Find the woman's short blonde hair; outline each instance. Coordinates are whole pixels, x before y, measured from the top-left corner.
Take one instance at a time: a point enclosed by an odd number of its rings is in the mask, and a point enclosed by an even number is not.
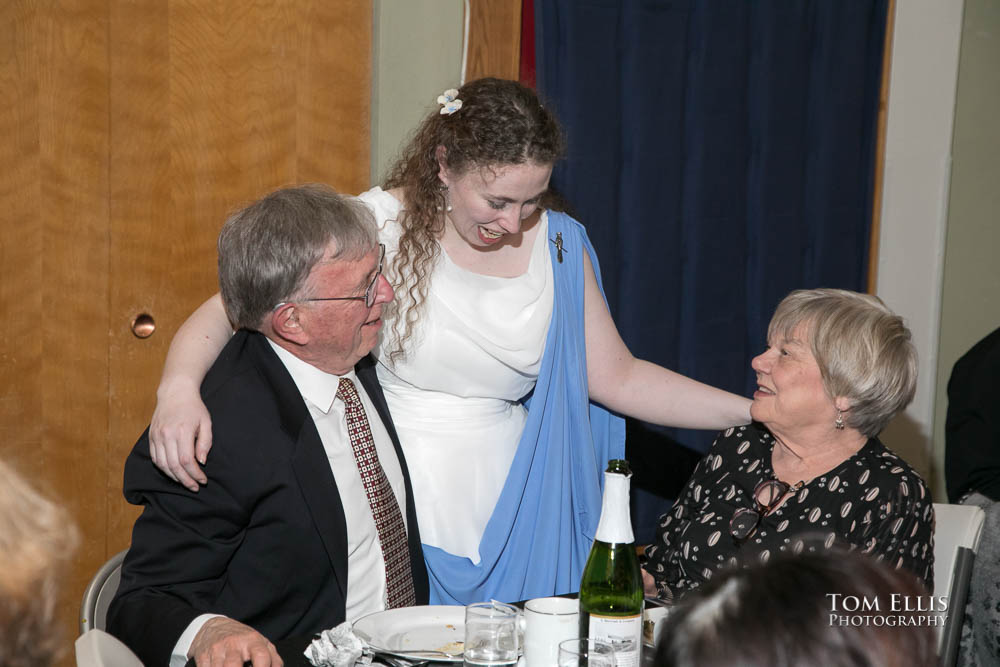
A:
[[[40,494],[10,466],[0,460],[0,664],[10,667],[51,665],[62,647],[63,639],[55,618],[59,589],[67,563],[71,560],[78,541],[77,529],[65,510]]]
[[[893,313],[878,297],[840,289],[795,290],[780,302],[769,325],[768,341],[790,338],[801,323],[806,325],[808,342],[819,367],[826,392],[832,397],[846,397],[851,407],[845,414],[845,424],[868,437],[875,437],[896,414],[903,410],[913,399],[917,378],[917,355],[908,329],[901,318]]]

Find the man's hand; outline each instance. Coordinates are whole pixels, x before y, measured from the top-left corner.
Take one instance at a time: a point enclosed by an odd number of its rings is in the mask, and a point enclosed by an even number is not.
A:
[[[188,655],[194,658],[198,667],[243,667],[245,662],[251,662],[254,667],[282,667],[283,663],[274,646],[262,635],[252,628],[229,618],[217,617],[207,621],[196,635],[190,647]]]

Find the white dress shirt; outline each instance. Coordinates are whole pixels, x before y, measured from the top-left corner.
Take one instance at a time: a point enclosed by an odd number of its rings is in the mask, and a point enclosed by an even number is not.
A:
[[[269,339],[269,343],[291,376],[300,392],[313,419],[327,455],[344,509],[347,527],[348,575],[346,602],[346,619],[350,621],[386,608],[386,583],[384,562],[376,526],[349,438],[343,401],[335,398],[341,377],[351,380],[356,387],[369,422],[379,459],[406,522],[406,495],[402,468],[388,433],[374,406],[353,370],[342,376],[327,373],[298,358]],[[192,621],[174,647],[169,667],[182,667],[188,660],[187,653],[194,638],[204,623],[217,614],[203,614]]]

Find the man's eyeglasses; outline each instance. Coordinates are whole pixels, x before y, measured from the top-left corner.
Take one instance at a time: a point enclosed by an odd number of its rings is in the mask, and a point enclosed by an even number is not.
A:
[[[368,309],[373,306],[377,297],[378,285],[379,278],[382,274],[385,251],[385,244],[379,243],[379,258],[375,275],[365,291],[364,295],[343,297],[324,297],[296,299],[292,302],[310,302],[325,301],[352,300],[363,301]],[[280,302],[274,306],[273,311],[277,309],[289,302]]]
[[[801,481],[792,486],[780,480],[774,479],[766,479],[759,482],[752,493],[756,508],[740,508],[734,514],[730,522],[730,535],[740,544],[751,538],[755,533],[762,518],[775,510],[790,491],[798,491],[805,484]]]

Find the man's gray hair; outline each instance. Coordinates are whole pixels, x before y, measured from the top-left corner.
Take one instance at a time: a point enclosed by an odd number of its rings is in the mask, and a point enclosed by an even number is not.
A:
[[[295,300],[311,271],[333,242],[336,251],[332,258],[343,258],[350,261],[360,259],[374,247],[378,239],[372,212],[358,199],[341,195],[325,185],[308,184],[279,189],[231,215],[222,228],[218,241],[218,268],[221,296],[231,323],[235,328],[260,329],[268,313],[280,302]]]
[[[808,343],[819,367],[826,392],[833,398],[843,396],[850,401],[850,410],[844,414],[846,424],[868,437],[875,437],[898,412],[902,411],[913,399],[917,380],[917,355],[908,329],[901,318],[893,313],[878,297],[839,289],[795,290],[781,301],[769,325],[768,341],[788,339],[799,324],[807,324]]]

